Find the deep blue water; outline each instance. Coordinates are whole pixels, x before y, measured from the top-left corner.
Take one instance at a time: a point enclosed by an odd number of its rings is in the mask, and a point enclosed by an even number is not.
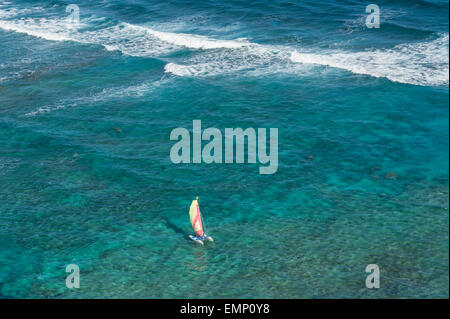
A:
[[[429,298],[449,297],[449,75],[448,1],[376,1],[381,10],[380,29],[365,27],[367,1],[121,1],[0,1],[0,255],[0,296],[11,298]],[[279,128],[279,168],[274,175],[258,175],[259,164],[173,164],[170,160],[170,131],[177,127],[192,128],[193,119],[200,119],[204,128]],[[207,230],[217,240],[204,248],[190,241],[189,204],[198,195]],[[65,265],[74,263],[81,267],[81,288],[72,291],[65,287]],[[366,265],[377,264],[382,272],[380,289],[365,288]],[[66,6],[74,2],[81,8],[79,29],[68,28]]]

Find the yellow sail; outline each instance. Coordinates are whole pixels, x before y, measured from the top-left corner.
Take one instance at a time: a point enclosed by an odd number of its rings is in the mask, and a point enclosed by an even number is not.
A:
[[[198,196],[196,199],[192,201],[189,212],[190,217],[190,221],[195,232],[198,236],[204,236],[202,221],[198,201]]]

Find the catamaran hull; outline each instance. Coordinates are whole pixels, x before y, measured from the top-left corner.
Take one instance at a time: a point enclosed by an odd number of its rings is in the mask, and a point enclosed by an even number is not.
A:
[[[202,237],[195,236],[193,235],[189,235],[189,238],[195,242],[200,243],[198,244],[204,245],[204,240],[211,241],[209,242],[214,242],[214,240],[211,236],[205,235]]]
[[[191,235],[189,235],[189,238],[195,242],[201,245],[204,245],[203,240],[195,236]]]

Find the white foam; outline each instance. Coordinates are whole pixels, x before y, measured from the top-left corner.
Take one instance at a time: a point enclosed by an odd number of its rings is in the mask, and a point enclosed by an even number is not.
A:
[[[0,29],[22,33],[52,41],[72,41],[80,43],[96,44],[104,46],[107,50],[111,51],[118,50],[125,54],[133,56],[138,56],[153,57],[173,51],[175,48],[172,44],[164,43],[157,38],[147,34],[144,30],[140,30],[130,27],[125,24],[122,24],[93,31],[84,31],[80,30],[76,32],[69,30],[66,19],[30,19],[9,20],[0,20]]]
[[[208,49],[231,48],[239,48],[245,46],[252,45],[256,45],[248,42],[244,39],[234,40],[220,40],[211,38],[204,36],[192,34],[181,33],[165,32],[157,31],[147,27],[130,25],[131,24],[124,24],[127,26],[134,29],[138,29],[143,30],[149,34],[165,42],[179,46],[182,46],[193,49]]]
[[[166,73],[171,73],[175,75],[182,76],[190,76],[194,75],[195,71],[190,69],[190,66],[187,66],[179,65],[175,63],[169,63],[165,65],[164,69]]]
[[[0,19],[8,18],[16,16],[18,14],[17,9],[12,8],[10,9],[4,10],[0,10]]]
[[[59,110],[75,107],[79,105],[92,105],[99,102],[105,102],[118,99],[138,98],[144,96],[153,92],[154,90],[167,84],[171,80],[166,78],[155,81],[147,81],[126,87],[120,87],[106,88],[95,94],[76,98],[63,99],[52,105],[41,106],[32,111],[25,114],[26,117],[33,117],[42,114],[47,114]]]
[[[252,44],[243,39],[233,40],[219,40],[199,35],[192,34],[165,32],[157,31],[147,27],[134,25],[126,23],[121,23],[117,25],[93,31],[79,30],[87,25],[81,25],[79,29],[75,32],[69,28],[68,20],[64,19],[38,19],[26,18],[28,19],[5,20],[0,18],[0,29],[22,33],[52,41],[71,41],[83,43],[98,44],[104,46],[106,50],[111,51],[119,50],[124,54],[133,56],[150,57],[160,56],[185,47],[192,49],[203,49],[238,48]],[[17,13],[14,11],[10,11],[0,10],[0,13],[9,18]],[[83,20],[91,22],[102,18],[91,18]]]
[[[28,117],[39,115],[37,114],[49,113],[53,111],[66,108],[66,106],[62,105],[57,105],[53,106],[43,106],[38,108],[34,111],[33,111],[26,114],[24,115]]]
[[[86,31],[86,25],[81,25],[84,29],[74,32],[67,28],[67,19],[17,19],[13,17],[18,11],[0,9],[0,14],[12,19],[0,19],[0,29],[18,32],[53,41],[71,41],[101,45],[108,51],[119,51],[127,55],[143,57],[163,57],[172,52],[186,48],[203,51],[190,55],[186,60],[168,61],[165,67],[165,72],[180,76],[205,76],[237,72],[258,72],[262,74],[277,72],[297,72],[300,68],[292,67],[292,63],[303,65],[318,65],[344,69],[353,73],[387,78],[393,81],[418,85],[448,85],[449,68],[448,33],[435,40],[417,43],[403,44],[390,49],[358,52],[340,51],[320,51],[298,52],[287,46],[279,46],[261,45],[249,42],[245,39],[224,40],[193,34],[158,31],[152,28],[124,23],[92,31]],[[93,21],[103,18],[92,17],[83,21]]]
[[[0,19],[7,19],[18,16],[31,13],[38,12],[44,10],[44,8],[42,7],[37,6],[28,8],[20,9],[12,7],[9,7],[9,3],[4,2],[3,4],[0,4],[0,8],[6,7],[4,9],[0,9]]]
[[[178,49],[177,47],[172,44],[164,42],[153,36],[148,34],[145,30],[135,27],[125,23],[121,23],[121,24],[114,26],[94,31],[79,32],[81,33],[77,36],[81,41],[103,45],[107,50],[112,51],[118,50],[124,54],[132,56],[147,57],[156,57],[167,54]]]
[[[9,31],[13,31],[27,34],[32,36],[41,38],[52,41],[62,41],[73,40],[70,34],[65,25],[62,27],[60,20],[44,20],[37,22],[32,19],[23,19],[19,20],[10,21],[4,20],[0,20],[0,28]]]
[[[157,88],[167,83],[170,80],[164,79],[154,81],[146,81],[138,84],[125,87],[117,87],[104,89],[99,93],[85,99],[83,99],[83,103],[89,103],[101,101],[107,101],[115,99],[121,99],[130,97],[134,97],[138,98],[146,95],[152,92]]]
[[[375,77],[383,77],[395,82],[427,86],[449,85],[449,36],[445,34],[435,40],[417,43],[402,44],[391,49],[379,50],[371,50],[359,52],[338,51],[318,52],[299,52],[288,47],[276,47],[257,45],[252,45],[232,50],[218,52],[206,53],[189,59],[183,64],[168,63],[165,67],[165,72],[180,76],[203,76],[214,75],[245,70],[252,72],[256,69],[266,73],[277,72],[303,72],[303,70],[292,66],[289,62],[305,65],[313,65],[328,66],[346,70],[356,74],[363,74]]]
[[[300,53],[296,51],[292,52],[291,57],[291,61],[298,63],[314,64],[344,69],[356,74],[363,74],[375,77],[383,77],[396,82],[420,85],[448,85],[449,73],[449,53],[448,44],[449,38],[447,34],[437,39],[432,41],[399,45],[391,49],[383,50],[376,50],[360,52],[347,52],[311,53]]]
[[[276,72],[286,68],[286,63],[289,63],[289,56],[285,50],[271,46],[253,45],[243,47],[234,49],[206,52],[192,57],[187,60],[185,64],[181,64],[169,63],[165,68],[166,72],[181,76],[212,76],[226,73],[245,72],[251,72],[254,74],[264,74]]]

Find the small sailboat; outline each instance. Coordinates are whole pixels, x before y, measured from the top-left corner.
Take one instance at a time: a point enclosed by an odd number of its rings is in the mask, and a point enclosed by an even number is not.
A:
[[[190,217],[190,221],[194,230],[196,234],[196,236],[192,235],[189,235],[189,238],[194,241],[202,245],[204,244],[204,240],[207,240],[212,242],[214,241],[212,237],[205,234],[204,231],[202,219],[199,207],[198,201],[198,197],[196,197],[196,199],[192,201],[189,212]]]

